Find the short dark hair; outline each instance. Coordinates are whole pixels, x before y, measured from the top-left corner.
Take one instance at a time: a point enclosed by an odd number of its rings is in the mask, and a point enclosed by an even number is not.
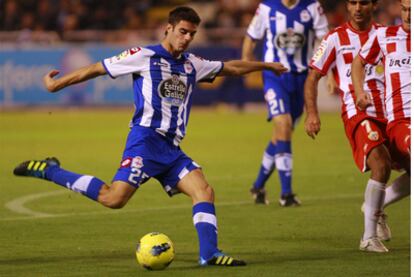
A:
[[[168,23],[174,26],[178,24],[181,20],[187,21],[197,25],[201,22],[201,20],[197,13],[192,8],[185,6],[180,6],[169,12]]]

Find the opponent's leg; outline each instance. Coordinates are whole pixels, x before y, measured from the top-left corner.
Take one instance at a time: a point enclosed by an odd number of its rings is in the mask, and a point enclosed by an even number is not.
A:
[[[214,204],[214,192],[211,186],[210,187],[200,169],[195,169],[190,172],[181,179],[178,184],[177,187],[180,191],[191,197],[193,204],[193,221],[198,234],[200,251],[200,258],[199,263],[203,266],[207,265],[226,266],[236,266],[247,265],[244,261],[235,259],[222,253],[217,247],[217,223]]]

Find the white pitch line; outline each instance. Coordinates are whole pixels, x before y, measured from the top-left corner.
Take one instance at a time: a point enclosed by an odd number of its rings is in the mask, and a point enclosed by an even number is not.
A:
[[[63,190],[65,191],[55,191],[25,196],[6,203],[6,207],[14,212],[24,214],[29,216],[2,218],[0,221],[12,221],[27,220],[43,218],[51,218],[77,216],[102,215],[121,213],[137,213],[179,209],[188,209],[191,204],[184,204],[167,206],[163,207],[145,208],[133,209],[115,210],[107,209],[102,211],[84,212],[71,213],[51,214],[33,211],[23,206],[30,201],[46,197],[68,193],[69,191]],[[359,194],[343,194],[332,196],[310,197],[305,197],[301,200],[312,201],[319,200],[317,201],[344,199],[363,198],[363,193]],[[219,207],[224,206],[251,205],[253,201],[249,200],[250,201],[221,202],[216,203],[215,206]]]
[[[29,202],[35,200],[42,198],[63,194],[68,192],[60,190],[58,191],[46,192],[28,195],[26,196],[20,197],[11,201],[6,203],[5,207],[14,212],[17,213],[31,216],[31,218],[37,218],[52,217],[56,214],[52,214],[40,212],[35,211],[25,207],[24,205]]]

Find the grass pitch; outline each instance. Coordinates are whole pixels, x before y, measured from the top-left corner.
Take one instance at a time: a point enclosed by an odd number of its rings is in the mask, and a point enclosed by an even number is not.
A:
[[[183,150],[203,167],[208,180],[215,189],[219,231],[219,247],[228,253],[246,260],[249,266],[240,268],[201,268],[197,266],[198,244],[191,216],[191,202],[184,194],[169,199],[156,181],[150,181],[141,187],[125,208],[116,211],[110,210],[84,197],[42,180],[13,177],[12,172],[15,165],[24,160],[34,158],[39,159],[53,155],[59,157],[64,168],[77,172],[94,175],[106,181],[110,181],[119,164],[132,110],[48,110],[4,112],[0,115],[0,189],[0,276],[290,276],[410,276],[410,200],[406,199],[387,208],[394,239],[386,244],[391,250],[386,254],[363,253],[357,250],[363,227],[363,217],[360,208],[368,175],[360,174],[353,162],[350,149],[338,114],[323,114],[322,119],[322,131],[315,142],[305,135],[302,123],[297,126],[294,136],[294,189],[304,204],[298,208],[280,208],[277,204],[279,189],[277,174],[273,174],[267,185],[271,204],[267,206],[254,206],[248,191],[257,174],[263,151],[270,137],[270,126],[265,120],[265,112],[251,113],[239,113],[219,111],[194,111],[191,117],[187,136],[182,145]],[[175,243],[176,257],[168,269],[158,272],[148,272],[137,265],[135,258],[135,245],[141,236],[152,231],[159,231],[168,235]]]

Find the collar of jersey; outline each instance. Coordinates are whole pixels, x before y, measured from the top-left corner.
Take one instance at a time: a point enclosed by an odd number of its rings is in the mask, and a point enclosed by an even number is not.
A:
[[[165,56],[169,59],[180,60],[183,58],[183,53],[181,54],[177,57],[175,57],[162,46],[162,44],[158,44],[153,46],[153,48],[155,48],[156,51],[157,49],[157,53],[163,56]]]
[[[374,25],[374,23],[371,23],[370,27],[366,30],[358,30],[353,27],[350,21],[349,20],[346,24],[349,29],[353,32],[359,34],[369,33],[373,27]]]

